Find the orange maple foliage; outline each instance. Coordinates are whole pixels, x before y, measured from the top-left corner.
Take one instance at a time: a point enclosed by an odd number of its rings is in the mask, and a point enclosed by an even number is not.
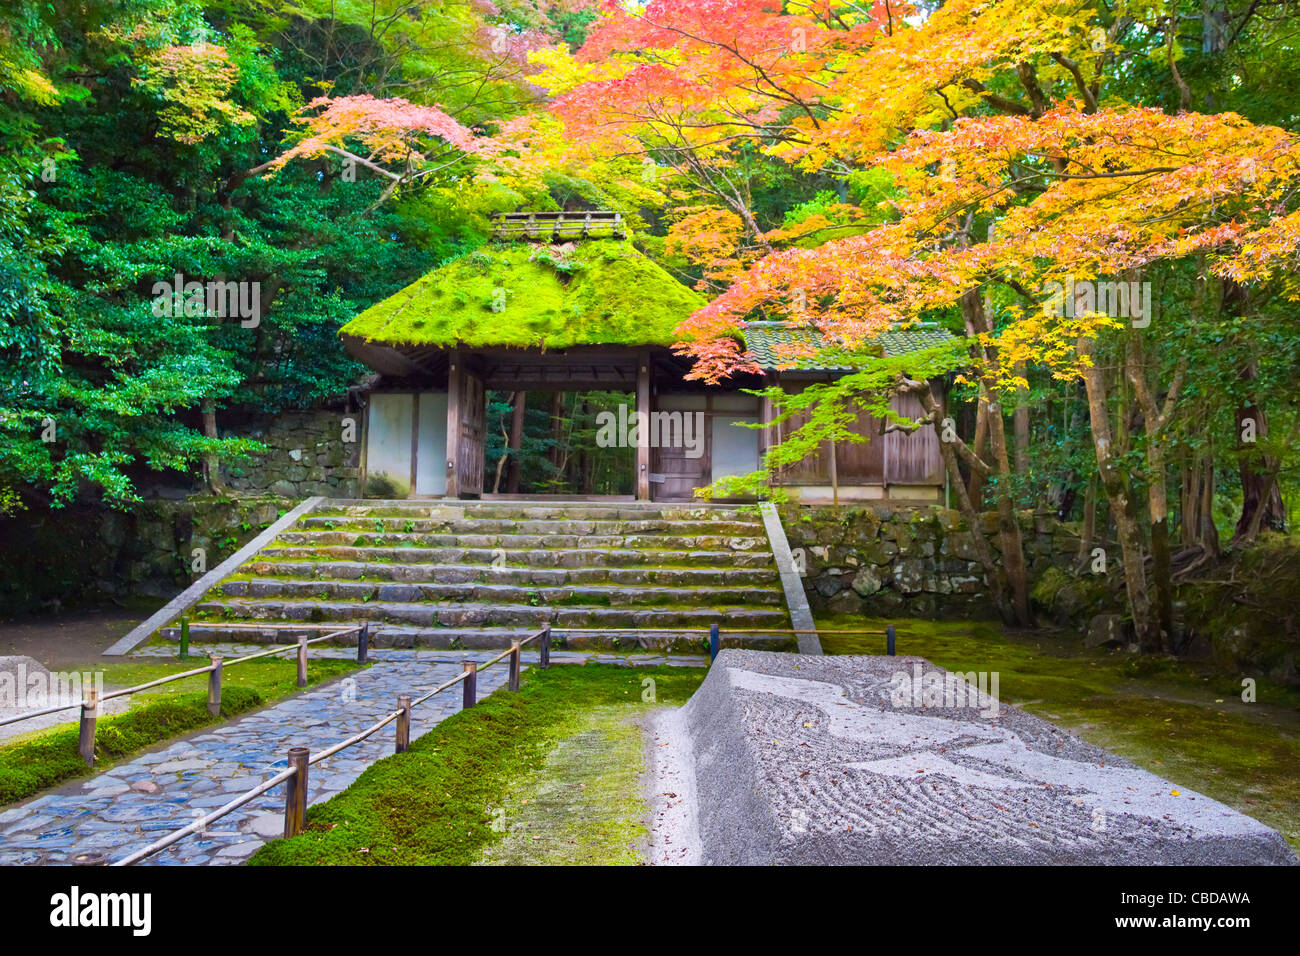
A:
[[[328,151],[348,153],[345,145],[348,140],[355,140],[367,149],[367,165],[381,166],[386,163],[404,163],[425,157],[429,140],[441,140],[461,153],[474,153],[479,147],[473,131],[461,125],[437,107],[417,105],[400,98],[380,99],[367,94],[341,97],[318,97],[306,105],[295,119],[304,134],[293,146],[274,160],[270,168],[279,168],[295,158],[316,156]]]

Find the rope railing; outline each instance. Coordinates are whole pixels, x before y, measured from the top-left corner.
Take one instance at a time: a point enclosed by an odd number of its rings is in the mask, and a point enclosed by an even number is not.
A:
[[[892,624],[883,629],[797,629],[751,628],[746,629],[722,628],[716,624],[707,628],[608,628],[554,627],[553,631],[561,633],[639,634],[665,632],[677,634],[706,633],[710,634],[710,660],[715,659],[720,649],[720,639],[723,634],[738,635],[798,635],[802,634],[825,635],[862,635],[886,637],[886,656],[896,656],[896,628]]]
[[[96,687],[84,687],[81,701],[30,711],[0,720],[1,726],[80,707],[78,752],[88,766],[93,766],[95,733],[101,706],[106,701],[203,674],[209,674],[207,710],[214,717],[221,711],[222,678],[225,668],[292,650],[297,650],[297,687],[308,686],[306,647],[328,640],[334,640],[353,633],[358,634],[357,657],[359,663],[367,662],[369,645],[369,622],[333,630],[325,635],[310,639],[302,635],[295,644],[287,644],[227,661],[219,655],[211,655],[209,664],[140,684],[100,694]],[[304,630],[302,625],[269,625],[290,630]]]
[[[524,639],[515,639],[507,650],[484,662],[464,661],[461,674],[440,684],[414,701],[409,694],[398,694],[398,708],[361,731],[313,755],[306,747],[291,747],[288,754],[288,768],[202,818],[115,862],[112,866],[129,866],[140,862],[187,837],[204,831],[211,824],[281,784],[285,783],[285,838],[296,836],[305,830],[308,790],[309,768],[367,739],[396,720],[395,753],[407,752],[410,744],[410,722],[412,709],[459,683],[463,685],[463,708],[468,709],[477,704],[477,674],[509,657],[508,691],[517,692],[520,686],[521,648],[540,639],[541,667],[549,667],[551,627],[545,624],[539,631]],[[337,635],[331,634],[315,639],[313,643]],[[299,648],[305,647],[305,639],[299,639]]]
[[[115,862],[112,866],[129,866],[140,862],[192,835],[205,831],[208,826],[283,783],[285,788],[284,838],[296,836],[305,831],[310,767],[366,740],[396,721],[394,753],[403,753],[409,749],[411,713],[414,708],[458,684],[463,688],[463,709],[477,705],[477,673],[509,659],[508,691],[519,691],[522,647],[540,639],[540,667],[550,667],[550,647],[553,632],[625,632],[644,633],[654,628],[553,628],[549,622],[527,638],[513,640],[510,647],[482,662],[464,660],[462,672],[414,699],[408,694],[398,694],[398,707],[361,731],[314,754],[305,747],[290,747],[288,754],[288,768],[194,822]],[[711,660],[718,654],[721,634],[817,633],[837,634],[884,635],[887,639],[887,655],[894,655],[896,632],[892,624],[884,630],[870,629],[799,630],[793,629],[724,629],[715,624],[709,628]],[[305,661],[306,645],[334,638],[351,630],[360,630],[358,660],[365,661],[364,641],[368,636],[368,624],[310,640],[301,636],[297,645],[300,661]],[[295,646],[286,646],[236,659],[240,662],[277,653]],[[678,633],[703,629],[665,628]],[[194,673],[201,673],[212,668],[200,668]]]

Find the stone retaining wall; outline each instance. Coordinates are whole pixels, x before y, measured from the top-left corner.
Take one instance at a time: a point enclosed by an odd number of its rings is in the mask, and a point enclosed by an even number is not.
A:
[[[983,571],[975,555],[973,534],[959,512],[931,506],[902,507],[882,504],[847,507],[787,507],[781,516],[797,564],[802,564],[805,587],[814,610],[835,613],[931,618],[981,617],[994,614]],[[1078,535],[1051,515],[1025,512],[1019,516],[1031,581],[1052,566],[1071,566],[1077,554]],[[1001,553],[996,513],[983,514],[981,529],[997,556]]]
[[[269,451],[248,461],[223,468],[223,474],[230,488],[241,495],[262,494],[301,499],[317,495],[349,498],[358,496],[361,443],[361,413],[336,410],[286,411],[274,416],[266,416],[222,431],[223,435],[253,438],[267,445]],[[355,441],[344,442],[345,418],[353,421]]]
[[[6,556],[0,574],[0,616],[64,609],[130,597],[171,597],[202,575],[193,570],[195,549],[202,549],[205,568],[213,568],[298,502],[269,496],[239,499],[156,500],[138,503],[128,512],[85,507],[54,511],[20,513],[15,518],[0,522],[0,552]]]

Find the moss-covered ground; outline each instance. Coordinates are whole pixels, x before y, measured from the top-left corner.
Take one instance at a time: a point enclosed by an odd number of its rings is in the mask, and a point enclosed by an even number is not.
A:
[[[588,664],[526,670],[519,693],[498,690],[472,709],[452,715],[413,743],[409,751],[372,764],[348,790],[309,810],[307,833],[267,844],[249,861],[254,865],[459,865],[530,860],[552,863],[637,863],[646,810],[637,777],[641,767],[640,734],[628,721],[656,706],[684,704],[706,675],[703,668],[641,668]]]
[[[155,744],[235,716],[297,692],[295,661],[291,658],[257,660],[223,669],[222,710],[217,717],[207,712],[207,674],[198,675],[133,694],[129,711],[100,718],[96,724],[96,772],[101,772],[117,762]],[[0,805],[20,800],[63,782],[92,773],[78,754],[78,728],[74,722],[7,740],[0,748]],[[95,666],[104,671],[105,690],[136,685],[204,665],[203,657],[184,661],[127,661]],[[334,679],[357,669],[357,663],[343,660],[311,660],[308,669],[309,686]]]
[[[600,865],[637,865],[648,841],[639,775],[645,766],[641,728],[632,720],[627,705],[602,706],[583,712],[573,734],[560,741],[537,770],[514,787],[509,804],[493,809],[493,826],[504,833],[500,842],[486,846],[479,862],[490,865],[569,864]]]
[[[951,670],[999,672],[1001,700],[1047,719],[1169,780],[1212,797],[1281,831],[1291,844],[1300,849],[1300,691],[1259,680],[1254,704],[1242,701],[1242,675],[1227,674],[1194,662],[1136,656],[1124,651],[1084,650],[1076,634],[1061,632],[1015,632],[987,622],[937,622],[895,619],[898,655],[918,655]],[[822,636],[827,654],[883,654],[884,637]],[[860,617],[820,616],[819,628],[882,628],[891,622]]]

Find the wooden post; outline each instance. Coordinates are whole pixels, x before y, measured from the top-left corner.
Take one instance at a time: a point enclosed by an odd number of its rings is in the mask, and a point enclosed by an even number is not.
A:
[[[79,735],[79,754],[88,766],[93,766],[94,760],[95,734],[96,721],[99,714],[99,702],[97,689],[92,686],[83,689],[83,702],[81,708]]]
[[[289,838],[300,834],[305,828],[305,821],[308,793],[309,750],[305,747],[292,747],[288,753],[288,765],[295,770],[295,775],[286,781],[285,801],[284,837]]]
[[[298,640],[297,657],[297,687],[307,687],[307,654],[306,635],[300,635]]]
[[[219,714],[221,706],[223,658],[219,655],[212,655],[212,666],[209,672],[208,689],[208,700],[207,707],[209,714],[215,716]]]
[[[179,654],[178,656],[180,660],[188,660],[189,636],[189,623],[186,617],[182,617],[180,621]]]
[[[545,623],[542,629],[540,656],[540,667],[543,669],[549,669],[550,663],[551,627],[550,623]]]
[[[895,651],[895,642],[896,634],[894,625],[891,624],[887,626],[887,656],[896,656]]]
[[[398,705],[401,712],[396,722],[396,736],[395,753],[403,753],[409,750],[410,740],[411,698],[409,694],[400,694],[398,698]]]
[[[448,396],[446,442],[446,479],[445,496],[450,499],[458,498],[460,494],[458,470],[458,453],[461,434],[461,395],[463,390],[462,381],[462,356],[458,349],[448,352]]]
[[[839,505],[838,497],[837,452],[836,443],[833,438],[829,444],[829,476],[831,481],[833,496],[833,508],[837,510]]]
[[[358,636],[357,662],[362,664],[367,663],[369,643],[369,624],[367,622],[362,624]]]
[[[468,709],[474,707],[476,703],[476,686],[477,664],[472,661],[465,661],[462,666],[467,675],[462,682],[463,688],[463,708]]]
[[[512,692],[516,692],[519,690],[520,678],[520,668],[521,660],[520,641],[517,639],[513,639],[511,651],[509,658],[509,674],[508,689]]]
[[[636,499],[641,500],[649,500],[651,496],[650,489],[650,450],[649,446],[650,406],[650,359],[648,353],[638,353],[637,360],[636,412],[639,425],[636,453]]]
[[[720,639],[719,625],[715,624],[710,626],[710,660],[715,659],[719,651]]]

